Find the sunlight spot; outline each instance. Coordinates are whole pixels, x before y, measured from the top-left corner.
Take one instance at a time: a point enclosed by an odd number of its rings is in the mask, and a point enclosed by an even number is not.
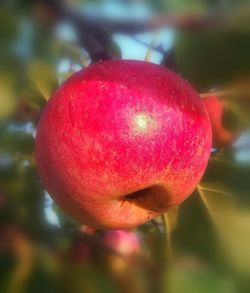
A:
[[[136,125],[140,128],[145,129],[148,127],[148,119],[146,115],[147,114],[141,113],[143,114],[137,114],[135,117],[135,121]]]
[[[136,131],[136,132],[143,133],[149,132],[152,128],[154,128],[155,123],[152,117],[147,113],[137,113],[133,118],[133,124]]]

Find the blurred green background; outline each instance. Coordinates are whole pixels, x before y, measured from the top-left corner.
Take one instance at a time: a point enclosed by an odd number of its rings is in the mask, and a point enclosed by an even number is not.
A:
[[[61,11],[63,1],[35,0],[26,1],[2,0],[0,6],[0,292],[7,293],[11,292],[37,293],[41,292],[98,293],[112,292],[137,293],[158,292],[181,293],[250,293],[250,1],[228,0],[85,0],[69,0],[65,2],[67,14]],[[231,133],[234,139],[226,145],[213,148],[209,165],[202,181],[194,194],[179,207],[172,210],[167,214],[132,231],[116,231],[112,232],[96,231],[76,223],[59,209],[40,185],[34,158],[34,141],[39,115],[54,89],[60,85],[67,77],[102,56],[117,58],[144,59],[146,55],[154,62],[170,68],[184,76],[204,98],[209,96],[211,91],[216,93],[223,106],[223,115],[218,117],[217,125]],[[147,24],[153,19],[157,24],[154,30]],[[89,46],[89,37],[94,42]],[[77,17],[85,21],[76,21]]]

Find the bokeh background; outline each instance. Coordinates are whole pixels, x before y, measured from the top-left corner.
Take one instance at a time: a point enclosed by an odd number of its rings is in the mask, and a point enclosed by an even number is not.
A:
[[[250,1],[226,0],[72,0],[65,1],[47,0],[2,0],[0,6],[0,292],[7,293],[69,292],[106,293],[116,292],[133,293],[164,292],[175,293],[250,293]],[[209,105],[210,114],[213,119],[214,143],[209,165],[202,181],[193,195],[179,207],[133,231],[97,231],[75,222],[60,210],[40,184],[34,157],[34,141],[39,115],[54,90],[70,75],[91,63],[110,58],[117,58],[147,60],[167,67],[179,73],[191,83]]]

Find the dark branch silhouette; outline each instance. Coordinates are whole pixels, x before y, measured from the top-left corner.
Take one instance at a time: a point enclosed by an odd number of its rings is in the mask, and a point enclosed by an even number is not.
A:
[[[153,17],[151,19],[143,21],[121,21],[104,19],[92,19],[81,13],[67,6],[63,0],[35,0],[36,5],[40,5],[53,19],[55,23],[62,20],[70,22],[74,27],[78,36],[80,45],[87,51],[92,62],[100,61],[110,59],[114,57],[110,51],[112,44],[112,37],[114,33],[121,33],[131,35],[156,30],[165,27],[173,27],[177,29],[188,30],[197,30],[216,25],[221,21],[221,15],[216,14],[214,15],[203,15],[196,13],[179,15],[171,14],[164,14]]]

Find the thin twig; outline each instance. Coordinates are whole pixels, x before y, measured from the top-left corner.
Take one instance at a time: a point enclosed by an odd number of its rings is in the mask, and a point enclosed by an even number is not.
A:
[[[166,53],[162,45],[155,46],[154,44],[154,51],[158,51],[156,52],[160,53],[164,55]],[[148,47],[149,45],[148,43],[141,40],[137,37],[136,36],[132,36],[132,39],[140,44],[146,46],[144,47]]]
[[[216,193],[224,195],[231,197],[232,195],[228,193],[223,191],[210,188],[204,187],[200,185],[199,186],[200,190],[203,190],[204,191]]]
[[[206,15],[197,13],[179,14],[164,14],[155,16],[148,20],[138,21],[128,21],[101,19],[93,19],[67,6],[64,0],[35,0],[36,3],[43,7],[43,9],[47,10],[49,15],[52,15],[55,23],[59,21],[68,21],[73,25],[77,33],[80,44],[87,52],[92,62],[114,58],[110,50],[113,41],[112,37],[114,33],[122,33],[132,35],[144,32],[153,31],[165,27],[172,27],[184,30],[192,30],[201,29],[212,26],[217,25],[218,21],[221,21],[222,16],[217,14],[211,15]]]
[[[155,43],[156,43],[157,35],[158,34],[154,33],[152,40],[150,44],[146,53],[145,59],[144,60],[148,62],[152,61],[151,60],[152,53]]]
[[[210,97],[214,95],[220,97],[221,97],[237,94],[237,91],[235,90],[222,90],[218,91],[213,91],[205,93],[200,94],[201,99],[202,98],[205,98]]]
[[[221,22],[222,18],[221,14],[217,13],[210,15],[206,15],[198,13],[185,13],[181,14],[171,13],[164,13],[160,15],[157,15],[146,21],[145,20],[139,21],[108,21],[104,19],[99,22],[105,24],[107,28],[114,33],[135,34],[160,29],[166,27],[173,27],[178,29],[189,30],[194,30],[214,26]]]
[[[249,97],[250,93],[250,87],[247,88],[237,87],[234,88],[230,88],[222,90],[214,91],[203,93],[200,94],[200,95],[201,98],[205,98],[210,97],[214,95],[218,97],[224,97],[237,95],[248,94]]]

